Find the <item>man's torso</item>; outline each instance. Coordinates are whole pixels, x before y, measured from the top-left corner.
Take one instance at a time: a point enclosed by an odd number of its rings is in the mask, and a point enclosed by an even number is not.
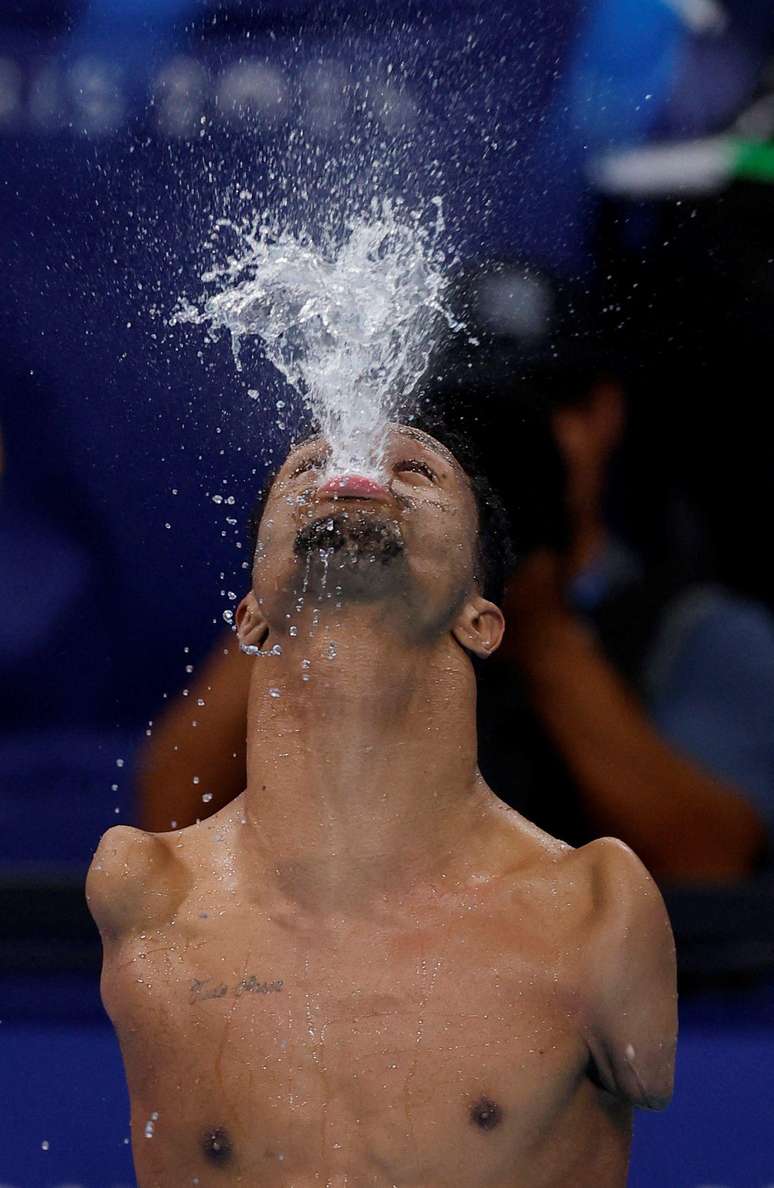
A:
[[[595,1084],[584,1032],[587,1025],[585,925],[593,909],[589,855],[527,832],[519,838],[519,868],[501,877],[395,901],[367,917],[315,922],[263,895],[241,877],[234,809],[224,818],[164,839],[164,871],[155,894],[162,898],[173,884],[172,910],[107,949],[102,992],[121,1041],[132,1100],[134,1150],[140,1188],[181,1188],[185,1184],[402,1188],[566,1188],[623,1188],[631,1134],[631,1107]]]

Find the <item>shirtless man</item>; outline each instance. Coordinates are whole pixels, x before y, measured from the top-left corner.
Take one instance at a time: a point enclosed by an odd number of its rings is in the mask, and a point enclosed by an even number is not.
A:
[[[162,835],[117,826],[104,836],[89,874],[87,897],[104,939],[103,1000],[119,1034],[132,1101],[133,1149],[140,1188],[259,1186],[271,1188],[624,1188],[634,1106],[661,1110],[671,1097],[676,1039],[675,954],[668,918],[657,886],[631,849],[608,837],[577,850],[539,830],[496,798],[477,770],[474,666],[499,645],[505,624],[497,602],[497,510],[478,479],[439,440],[410,427],[393,425],[382,487],[359,478],[327,479],[325,441],[312,438],[291,452],[270,489],[261,520],[251,590],[236,612],[241,645],[277,653],[255,657],[249,705],[247,790],[201,825]]]

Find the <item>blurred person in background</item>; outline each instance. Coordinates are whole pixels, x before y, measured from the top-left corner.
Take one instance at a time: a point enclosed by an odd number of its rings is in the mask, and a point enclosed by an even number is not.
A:
[[[493,733],[487,751],[504,774],[520,760],[525,766],[524,789],[549,805],[562,837],[586,837],[589,830],[620,834],[662,882],[734,880],[753,873],[769,861],[774,822],[774,751],[771,715],[774,702],[774,628],[764,609],[713,584],[685,583],[678,566],[650,566],[609,529],[604,512],[608,473],[624,432],[626,408],[622,385],[609,377],[575,374],[568,387],[554,386],[552,423],[566,468],[569,542],[565,553],[543,548],[526,557],[509,584],[504,609],[512,630],[507,631],[497,671],[484,687],[481,723]]]

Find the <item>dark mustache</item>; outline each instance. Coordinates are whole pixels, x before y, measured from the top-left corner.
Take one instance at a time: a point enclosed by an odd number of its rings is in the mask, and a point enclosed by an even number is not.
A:
[[[361,551],[370,551],[381,560],[385,561],[402,553],[405,547],[398,524],[394,520],[380,521],[371,516],[354,518],[350,515],[339,514],[321,516],[299,530],[294,543],[294,552],[296,556],[302,557],[315,550],[329,551],[333,553],[354,547]]]

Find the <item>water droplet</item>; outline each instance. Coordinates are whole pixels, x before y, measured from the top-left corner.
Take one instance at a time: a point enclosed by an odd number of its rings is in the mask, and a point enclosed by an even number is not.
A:
[[[197,786],[200,782],[200,777],[196,776],[195,775],[192,779],[192,783]]]
[[[298,635],[298,627],[294,625],[291,625],[288,630],[290,636],[294,637]]]
[[[273,698],[279,698],[281,695],[281,690],[275,687],[271,687],[268,691],[270,696]]]
[[[302,659],[301,665],[302,669],[307,669],[307,670],[311,668],[311,659]]]
[[[205,803],[209,803],[213,798],[213,794],[210,792],[205,792],[202,796],[202,801]]]
[[[212,497],[212,502],[218,504],[222,504],[224,500],[223,501],[223,496],[217,494]]]
[[[42,1151],[48,1151],[50,1148],[50,1144],[48,1140],[44,1140],[40,1143]]]
[[[200,698],[197,698],[196,702],[197,706],[203,707],[206,703],[204,699]]]
[[[191,674],[194,670],[194,666],[190,664],[185,666],[185,670],[187,674]]]
[[[116,766],[120,768],[124,767],[125,760],[122,758],[120,758],[116,760]]]
[[[334,659],[337,654],[335,642],[331,642],[328,646],[325,654],[327,659]]]
[[[222,617],[225,622],[229,624],[233,624],[234,620],[234,614],[231,609],[227,609],[223,611]]]

